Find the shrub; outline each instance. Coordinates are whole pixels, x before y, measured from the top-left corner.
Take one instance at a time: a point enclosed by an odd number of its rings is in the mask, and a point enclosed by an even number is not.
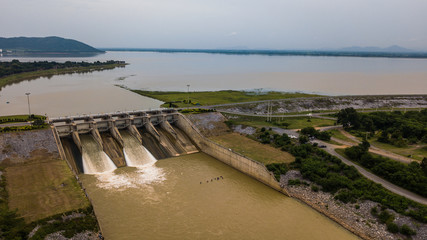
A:
[[[408,226],[409,225],[403,224],[400,229],[400,233],[401,233],[407,236],[415,235],[416,233],[417,232]]]
[[[387,230],[392,233],[397,233],[399,232],[399,228],[398,225],[393,222],[388,222],[386,226],[387,226]]]

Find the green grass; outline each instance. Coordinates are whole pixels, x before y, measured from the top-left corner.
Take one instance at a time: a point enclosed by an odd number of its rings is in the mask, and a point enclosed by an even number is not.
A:
[[[427,144],[421,144],[410,145],[403,147],[398,147],[390,144],[379,142],[375,138],[370,140],[370,143],[374,146],[405,157],[410,157],[413,159],[420,161],[425,157],[427,157]]]
[[[18,209],[18,213],[28,222],[30,222],[75,209],[85,208],[90,205],[65,161],[53,158],[48,154],[42,152],[40,153],[33,153],[32,157],[26,162],[6,167],[7,190],[9,194],[9,207],[12,209]]]
[[[12,123],[21,122],[31,121],[32,119],[29,118],[29,115],[11,115],[7,116],[0,116],[0,124],[8,123]],[[45,120],[46,118],[45,116],[37,115],[35,115],[34,118],[42,119]]]
[[[333,129],[328,131],[329,132],[332,134],[332,137],[337,138],[337,139],[352,143],[357,143],[355,142],[351,139],[344,135],[338,130],[337,129]]]
[[[58,69],[53,69],[36,71],[20,73],[19,74],[15,74],[0,78],[0,89],[9,84],[16,83],[26,80],[36,79],[40,77],[48,77],[56,75],[66,74],[73,73],[78,73],[96,71],[100,71],[109,69],[113,69],[117,67],[122,67],[127,64],[122,64],[116,63],[118,64],[110,64],[93,66],[83,67],[68,68]]]
[[[304,117],[298,117],[284,118],[281,121],[280,118],[273,119],[273,122],[266,122],[266,117],[245,116],[241,115],[229,114],[223,114],[235,125],[239,125],[239,124],[256,127],[261,127],[265,126],[269,127],[278,126],[275,122],[285,122],[289,124],[288,129],[301,129],[307,127],[315,127],[334,126],[335,121],[327,119],[314,118]]]
[[[217,143],[233,150],[234,151],[239,153],[252,159],[260,162],[266,165],[273,163],[292,163],[295,159],[292,155],[286,152],[280,150],[269,145],[263,144],[251,139],[236,133],[231,133],[213,137],[209,138]]]
[[[204,106],[210,105],[214,105],[232,103],[246,102],[266,100],[270,100],[291,98],[312,97],[319,97],[320,95],[297,93],[269,92],[259,94],[255,92],[237,91],[229,90],[217,91],[213,91],[191,92],[190,93],[184,92],[142,91],[144,90],[132,90],[132,91],[141,95],[156,99],[165,102],[170,102],[179,101],[179,103],[174,103],[179,107],[194,107],[197,103]],[[183,103],[184,99],[186,102],[188,98],[190,99],[192,104]]]

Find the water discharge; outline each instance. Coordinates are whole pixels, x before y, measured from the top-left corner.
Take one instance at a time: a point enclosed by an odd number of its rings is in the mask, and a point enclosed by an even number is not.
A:
[[[127,131],[120,131],[120,133],[124,142],[124,153],[127,165],[136,167],[137,166],[142,166],[146,164],[153,163],[156,161],[156,160],[152,154],[134,137]]]
[[[86,174],[96,174],[106,172],[111,172],[117,168],[112,161],[96,142],[91,135],[80,135],[80,138],[82,146],[82,150],[83,172]]]
[[[146,164],[142,167],[128,167],[120,168],[111,173],[93,175],[81,174],[80,178],[93,203],[96,214],[106,239],[226,239],[344,239],[357,239],[357,237],[322,215],[305,205],[274,190],[209,156],[202,153],[197,153],[157,161],[153,163]]]

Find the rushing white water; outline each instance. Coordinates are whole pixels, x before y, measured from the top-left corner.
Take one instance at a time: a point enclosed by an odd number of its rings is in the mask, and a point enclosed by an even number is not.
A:
[[[154,163],[156,160],[152,154],[134,137],[128,132],[126,131],[120,131],[120,133],[124,142],[124,149],[123,149],[125,157],[126,162],[128,166],[135,166],[133,167],[141,166],[145,165],[149,163]]]
[[[113,162],[108,156],[95,141],[90,135],[81,135],[80,137],[82,145],[82,150],[83,172],[86,174],[96,174],[106,172],[111,172],[117,168]]]

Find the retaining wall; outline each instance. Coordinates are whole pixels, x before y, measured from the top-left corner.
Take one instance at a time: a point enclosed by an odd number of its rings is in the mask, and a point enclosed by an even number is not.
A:
[[[240,171],[253,178],[254,178],[268,186],[289,196],[289,195],[285,189],[281,187],[279,182],[275,179],[273,174],[267,170],[267,168],[262,164],[254,160],[248,158],[242,155],[224,147],[210,140],[202,135],[199,131],[186,117],[181,114],[179,114],[178,120],[175,124],[182,130],[197,144],[201,151]]]

